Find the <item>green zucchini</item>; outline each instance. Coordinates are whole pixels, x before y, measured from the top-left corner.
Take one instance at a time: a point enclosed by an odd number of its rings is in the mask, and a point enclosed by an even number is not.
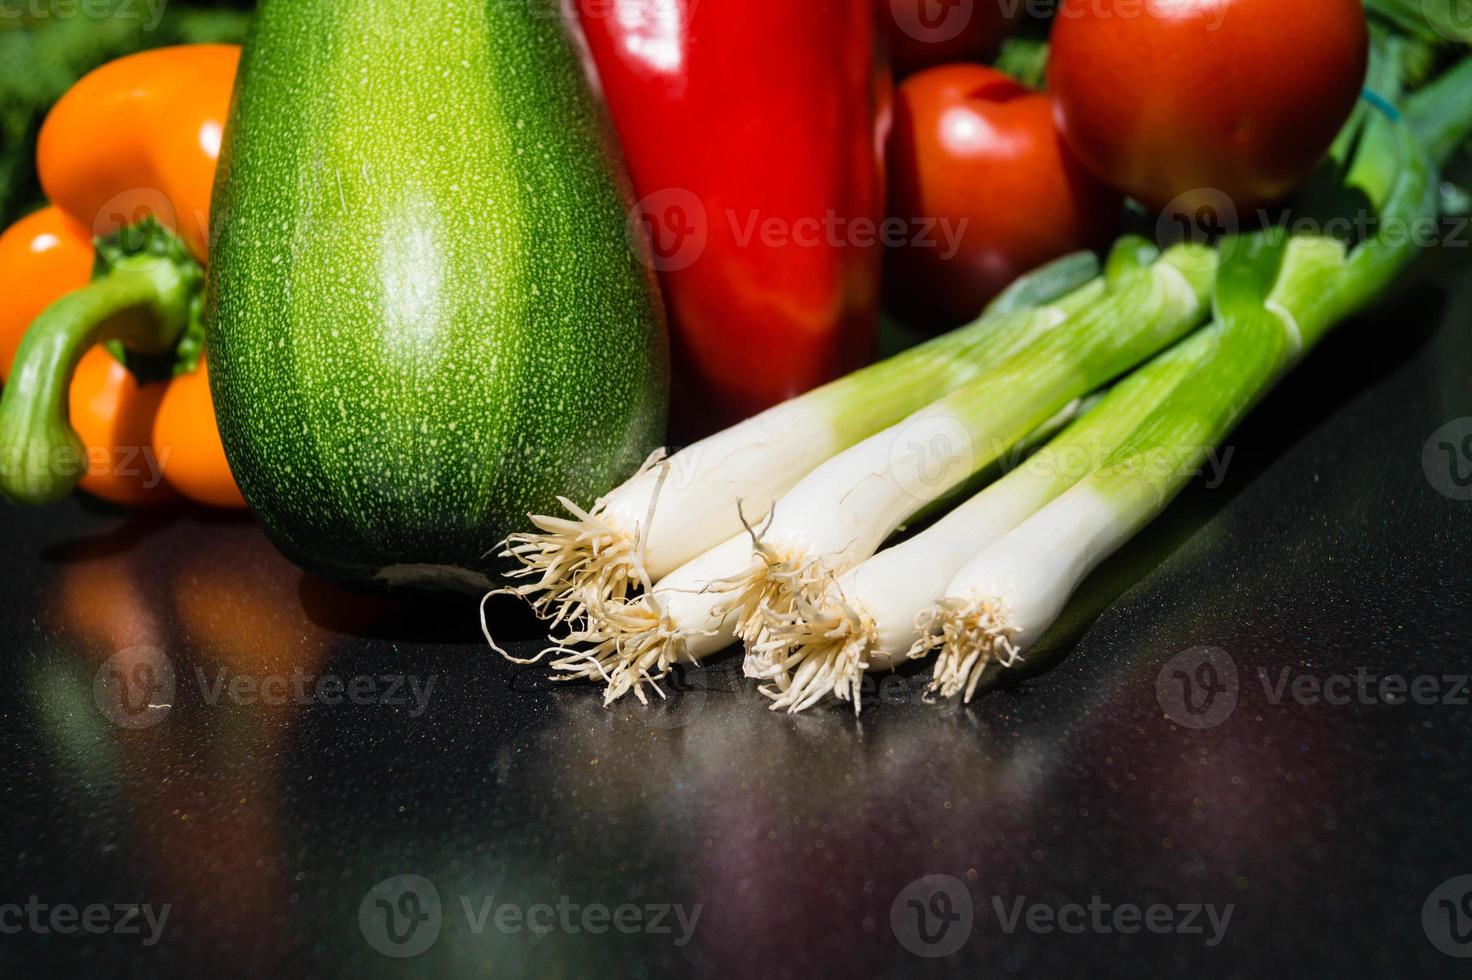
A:
[[[494,546],[535,512],[551,512],[558,495],[595,500],[635,470],[663,436],[668,372],[664,316],[641,234],[629,234],[632,193],[616,143],[565,24],[549,5],[500,1],[417,3],[400,0],[263,0],[246,44],[214,193],[206,322],[212,391],[228,460],[243,494],[276,544],[300,565],[342,581],[387,585],[484,586],[492,580]]]

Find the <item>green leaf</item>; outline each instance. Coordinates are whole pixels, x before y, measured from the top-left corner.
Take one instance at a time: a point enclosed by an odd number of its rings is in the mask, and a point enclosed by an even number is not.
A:
[[[1012,37],[1005,42],[994,64],[997,69],[1031,88],[1038,89],[1044,87],[1049,51],[1047,40],[1027,37]]]

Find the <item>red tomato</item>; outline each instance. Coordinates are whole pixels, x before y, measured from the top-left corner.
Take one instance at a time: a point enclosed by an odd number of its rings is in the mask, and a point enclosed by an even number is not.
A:
[[[1308,3],[1279,0],[1144,0],[1065,0],[1053,25],[1049,86],[1054,96],[1058,126],[1081,161],[1100,178],[1158,210],[1183,194],[1182,209],[1213,203],[1224,193],[1240,209],[1272,202],[1292,192],[1318,163],[1355,105],[1365,77],[1368,53],[1367,24],[1361,0],[1318,0]]]
[[[1071,156],[1054,127],[1050,99],[989,68],[973,64],[934,68],[910,78],[897,90],[890,150],[891,216],[906,221],[908,243],[889,248],[887,273],[890,292],[910,314],[960,322],[973,318],[990,299],[1025,271],[1073,250],[1106,244],[1118,218],[1119,197],[1093,179]]]
[[[1023,3],[1010,4],[1002,0],[875,0],[889,43],[892,61],[896,74],[901,76],[942,63],[990,58],[1018,24]]]

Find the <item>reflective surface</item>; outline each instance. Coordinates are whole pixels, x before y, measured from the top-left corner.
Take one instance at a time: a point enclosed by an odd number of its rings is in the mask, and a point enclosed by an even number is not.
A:
[[[76,501],[40,514],[4,508],[3,632],[10,676],[0,695],[5,803],[0,900],[0,974],[236,975],[261,970],[378,976],[669,975],[697,969],[766,976],[942,974],[1044,976],[1464,975],[1472,927],[1462,874],[1472,874],[1467,690],[1472,504],[1450,468],[1472,423],[1431,434],[1472,411],[1472,284],[1419,289],[1335,337],[1236,435],[1224,485],[1193,487],[1154,528],[1091,580],[1031,676],[961,710],[921,703],[924,671],[883,680],[860,720],[838,707],[795,718],[768,714],[731,657],[687,677],[667,705],[602,709],[589,686],[549,689],[539,670],[514,668],[484,650],[469,599],[429,605],[349,596],[292,568],[249,523],[139,517]],[[1333,678],[1361,670],[1420,683],[1385,703]],[[514,607],[492,607],[499,637],[534,645],[533,628]],[[145,902],[159,928],[116,907]]]

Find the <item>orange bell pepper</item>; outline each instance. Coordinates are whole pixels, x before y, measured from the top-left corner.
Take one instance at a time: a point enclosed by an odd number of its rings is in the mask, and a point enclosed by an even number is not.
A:
[[[66,496],[75,486],[116,503],[148,505],[178,496],[221,507],[243,507],[217,432],[202,352],[202,264],[207,260],[210,194],[240,51],[232,45],[190,45],[143,52],[107,64],[83,78],[51,109],[38,138],[38,174],[51,205],[17,222],[0,236],[0,374],[6,385],[0,404],[0,492],[21,503],[44,504]]]

